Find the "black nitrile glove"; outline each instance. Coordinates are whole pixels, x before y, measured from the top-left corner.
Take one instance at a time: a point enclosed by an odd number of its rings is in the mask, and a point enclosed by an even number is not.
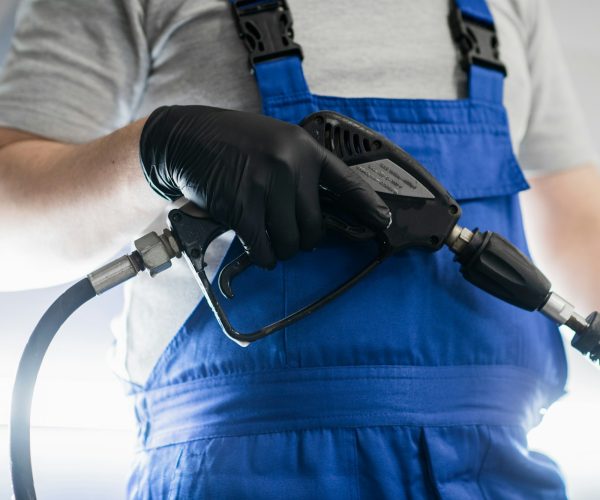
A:
[[[315,247],[321,235],[322,219],[317,191],[320,184],[337,194],[341,204],[363,223],[374,230],[384,229],[389,221],[389,209],[373,190],[339,159],[320,145],[301,127],[258,114],[195,105],[162,107],[152,113],[144,126],[140,143],[140,157],[145,176],[154,190],[171,201],[183,196],[205,210],[217,221],[234,230],[241,239],[254,262],[262,267],[273,267],[277,259],[289,258],[301,248],[308,250]]]

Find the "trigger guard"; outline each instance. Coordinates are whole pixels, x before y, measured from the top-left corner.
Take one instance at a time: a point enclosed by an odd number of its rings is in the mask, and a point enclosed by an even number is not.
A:
[[[381,256],[386,253],[387,246],[383,240],[373,231],[363,226],[349,224],[340,218],[328,213],[323,213],[323,224],[326,229],[339,234],[353,241],[364,241],[376,239],[379,243]],[[233,299],[235,295],[232,288],[232,281],[246,270],[253,264],[248,253],[244,252],[236,258],[223,267],[218,276],[218,285],[221,292],[227,299]]]
[[[218,278],[218,282],[219,288],[222,294],[229,299],[234,299],[234,294],[232,288],[232,280],[252,265],[251,259],[245,251],[235,259],[228,263],[220,272]]]

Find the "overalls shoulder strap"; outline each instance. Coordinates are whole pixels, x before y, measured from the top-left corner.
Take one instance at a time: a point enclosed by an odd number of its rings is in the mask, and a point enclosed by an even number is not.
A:
[[[302,48],[294,41],[292,16],[285,0],[231,0],[232,10],[240,36],[248,49],[250,66],[254,72],[263,102],[278,99],[299,97],[311,94],[302,70]],[[469,99],[502,104],[503,81],[506,71],[499,57],[498,41],[492,16],[485,0],[453,0],[449,20],[452,34],[461,52],[463,68],[469,73]]]
[[[293,41],[293,21],[286,0],[231,0],[232,11],[239,33],[249,53],[249,64],[255,75],[260,93],[263,101],[284,96],[303,95],[309,94],[309,89],[305,79],[302,67],[303,56],[301,47]]]
[[[472,100],[485,101],[502,104],[504,78],[506,74],[506,69],[500,59],[499,48],[499,43],[492,15],[485,0],[453,0],[449,20],[453,37],[461,52],[463,68],[469,72],[469,96]]]

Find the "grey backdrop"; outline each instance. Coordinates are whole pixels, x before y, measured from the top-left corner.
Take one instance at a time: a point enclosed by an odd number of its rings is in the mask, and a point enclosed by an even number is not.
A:
[[[45,500],[78,498],[95,499],[122,498],[133,445],[131,416],[119,385],[106,366],[105,354],[110,344],[109,321],[120,309],[121,293],[117,290],[96,299],[73,317],[53,345],[42,370],[34,404],[32,437],[34,468],[40,498]],[[570,394],[552,408],[541,426],[530,434],[531,445],[548,453],[563,466],[572,498],[585,499],[598,497],[595,484],[600,466],[600,433],[594,430],[600,421],[600,372],[576,355],[570,355],[571,374],[569,383]],[[575,85],[581,97],[596,145],[600,146],[600,18],[600,3],[596,0],[548,0],[553,10]],[[7,445],[7,430],[10,390],[17,362],[28,335],[40,314],[65,287],[56,287],[46,290],[0,294],[0,498],[10,498]],[[0,4],[0,66],[10,39],[16,0],[3,0]]]

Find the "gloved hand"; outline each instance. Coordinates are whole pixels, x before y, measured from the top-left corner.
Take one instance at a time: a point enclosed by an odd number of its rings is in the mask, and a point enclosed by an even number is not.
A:
[[[301,127],[258,114],[195,105],[162,107],[152,112],[143,129],[140,142],[140,157],[145,176],[154,190],[166,199],[173,200],[183,196],[205,210],[217,221],[234,230],[240,238],[254,263],[271,269],[277,261],[289,258],[301,248],[307,250],[315,247],[322,233],[322,221],[318,193],[319,184],[336,193],[341,204],[365,225],[376,230],[386,228],[390,217],[389,210],[373,189],[339,159],[320,145]]]

